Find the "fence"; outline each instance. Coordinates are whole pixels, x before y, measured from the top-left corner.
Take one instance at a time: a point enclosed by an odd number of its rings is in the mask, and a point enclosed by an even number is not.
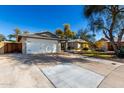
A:
[[[21,53],[22,51],[22,43],[14,43],[6,42],[2,42],[0,49],[0,53],[4,54],[5,53]]]

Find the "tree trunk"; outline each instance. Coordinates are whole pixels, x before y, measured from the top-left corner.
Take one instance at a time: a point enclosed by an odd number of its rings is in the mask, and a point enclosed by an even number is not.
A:
[[[118,37],[118,39],[117,44],[119,50],[121,47],[121,41],[124,34],[124,29],[122,29],[119,34]]]
[[[18,42],[18,35],[16,35],[16,42]]]
[[[116,55],[118,54],[118,49],[116,43],[112,40],[110,40],[110,42],[113,48]]]
[[[109,40],[113,48],[116,55],[118,55],[118,49],[116,44],[114,40],[113,31],[115,23],[117,13],[116,15],[116,11],[114,7],[113,9],[112,12],[113,10],[112,15],[112,23],[110,27],[109,34],[109,38],[110,36]]]
[[[109,34],[109,37],[103,29],[103,33],[107,39],[108,39],[114,50],[115,54],[118,53],[118,49],[115,42],[114,43],[114,39],[112,35],[113,34]]]

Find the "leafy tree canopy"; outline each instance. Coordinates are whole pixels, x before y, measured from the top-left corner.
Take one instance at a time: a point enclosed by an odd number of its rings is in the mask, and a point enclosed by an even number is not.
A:
[[[124,6],[114,5],[97,5],[89,6],[90,5],[86,6],[85,5],[84,12],[85,15],[89,21],[89,23],[92,23],[90,27],[94,29],[92,31],[96,32],[98,31],[102,31],[105,36],[110,42],[114,49],[115,53],[118,53],[118,49],[120,48],[121,44],[122,43],[120,43],[124,34]],[[115,43],[114,37],[117,37],[118,38],[117,42],[116,42]],[[117,45],[115,44],[117,43]]]
[[[76,38],[75,33],[76,32],[71,31],[70,26],[69,24],[64,24],[64,30],[62,31],[61,29],[57,29],[55,33],[57,33],[55,34],[61,38],[66,39],[71,39]]]
[[[6,40],[6,37],[2,34],[0,34],[0,42]]]

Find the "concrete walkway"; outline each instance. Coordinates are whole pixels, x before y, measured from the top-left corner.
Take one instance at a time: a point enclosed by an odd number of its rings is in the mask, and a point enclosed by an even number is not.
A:
[[[100,83],[98,87],[105,88],[124,88],[124,64],[122,63],[117,62],[108,60],[101,59],[97,58],[93,58],[89,57],[76,55],[77,57],[87,60],[88,60],[92,62],[85,64],[83,64],[79,62],[74,63],[84,68],[89,69],[89,70],[97,73],[104,76],[104,78],[101,83]]]
[[[48,79],[52,82],[55,87],[71,87],[75,88],[82,87],[88,87],[86,88],[93,87],[106,87],[110,88],[112,87],[116,87],[121,88],[119,87],[124,87],[124,65],[123,63],[119,63],[114,61],[105,60],[101,59],[93,58],[82,56],[70,54],[67,57],[67,54],[63,60],[64,61],[68,62],[66,61],[71,60],[68,58],[80,58],[83,60],[79,62],[79,60],[75,60],[75,62],[72,61],[72,63],[61,64],[53,67],[44,68],[43,70],[41,67],[41,69]],[[60,55],[60,57],[63,57],[63,55]],[[117,82],[114,82],[115,81]]]
[[[122,63],[121,63],[114,61],[108,60],[97,58],[90,57],[84,56],[80,55],[82,56],[78,55],[74,55],[76,56],[83,59],[95,62],[97,62],[105,64],[113,64],[113,63],[117,65],[115,66],[119,66],[124,64]]]
[[[116,88],[124,88],[124,66],[120,66],[117,68],[108,75],[103,81],[100,85],[99,87],[106,88],[111,88],[109,87]]]
[[[96,88],[99,84],[104,78],[104,76],[100,75],[86,69],[84,69],[72,64],[65,64],[61,65],[58,65],[54,67],[48,68],[43,69],[43,72],[52,83],[53,81],[54,86],[58,88]]]
[[[86,66],[82,66],[78,64],[79,66],[72,64],[61,64],[63,65],[59,65],[52,67],[50,67],[42,69],[44,74],[45,74],[48,79],[52,82],[55,87],[60,88],[95,88],[99,87],[100,89],[100,87],[105,88],[112,88],[114,87],[119,88],[124,87],[124,67],[123,65],[118,67],[114,69],[114,68],[109,69],[107,66],[106,68],[103,64],[104,70],[101,65],[101,69],[99,72],[98,66],[96,69],[91,66],[91,64],[87,65],[87,68]]]

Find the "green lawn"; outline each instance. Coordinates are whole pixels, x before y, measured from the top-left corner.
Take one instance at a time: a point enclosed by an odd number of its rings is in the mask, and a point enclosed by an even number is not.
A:
[[[109,59],[114,57],[114,55],[108,54],[103,52],[93,51],[86,51],[88,52],[84,52],[82,55],[91,57],[95,57],[100,58]]]
[[[101,54],[82,54],[85,56],[95,57],[106,58],[113,58],[113,55]]]

